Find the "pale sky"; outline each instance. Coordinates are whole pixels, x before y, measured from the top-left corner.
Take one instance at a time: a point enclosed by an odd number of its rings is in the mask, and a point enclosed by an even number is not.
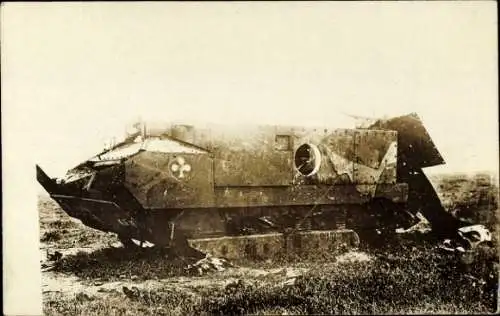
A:
[[[415,112],[420,115],[447,163],[442,171],[464,171],[498,168],[498,107],[496,2],[448,2],[372,3],[364,2],[274,3],[139,3],[37,3],[4,5],[2,20],[2,102],[7,123],[20,125],[23,142],[32,142],[34,150],[30,155],[52,175],[59,175],[100,150],[107,137],[124,131],[126,123],[135,118],[211,122],[323,125],[333,127],[352,127],[353,121],[342,113],[371,116],[396,115]]]

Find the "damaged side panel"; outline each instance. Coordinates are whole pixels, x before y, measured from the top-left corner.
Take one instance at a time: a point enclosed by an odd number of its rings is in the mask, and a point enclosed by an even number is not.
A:
[[[405,162],[406,166],[415,169],[440,165],[445,163],[442,157],[417,114],[412,114],[385,120],[379,120],[369,127],[369,129],[380,129],[398,131],[398,159]]]

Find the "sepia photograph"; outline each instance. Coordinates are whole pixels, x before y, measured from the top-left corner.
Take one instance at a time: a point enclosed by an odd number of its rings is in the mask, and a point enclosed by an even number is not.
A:
[[[228,2],[7,2],[1,6],[3,213],[3,315],[222,315],[496,314],[499,310],[499,164],[497,4],[492,1]]]

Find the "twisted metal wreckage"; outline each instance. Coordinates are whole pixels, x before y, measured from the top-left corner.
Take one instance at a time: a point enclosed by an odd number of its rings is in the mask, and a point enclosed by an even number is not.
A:
[[[460,245],[450,249],[465,250],[492,239],[489,231],[482,225],[471,225],[455,218],[444,209],[423,168],[445,164],[417,114],[410,115],[378,120],[365,127],[352,129],[306,128],[294,126],[250,126],[244,127],[202,126],[166,124],[157,127],[144,123],[136,124],[137,130],[121,142],[69,170],[64,178],[52,179],[37,165],[37,180],[67,214],[82,221],[87,226],[107,232],[115,232],[125,246],[152,246],[169,247],[180,255],[203,257],[204,252],[230,259],[246,257],[265,259],[284,252],[302,255],[358,246],[360,233],[369,230],[388,230],[398,233],[431,231],[444,239],[459,241]]]

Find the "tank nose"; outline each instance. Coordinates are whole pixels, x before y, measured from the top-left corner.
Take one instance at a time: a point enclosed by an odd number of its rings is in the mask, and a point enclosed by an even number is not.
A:
[[[37,180],[48,193],[52,195],[59,192],[59,186],[54,179],[50,178],[42,169],[39,165],[36,165],[36,174]]]

